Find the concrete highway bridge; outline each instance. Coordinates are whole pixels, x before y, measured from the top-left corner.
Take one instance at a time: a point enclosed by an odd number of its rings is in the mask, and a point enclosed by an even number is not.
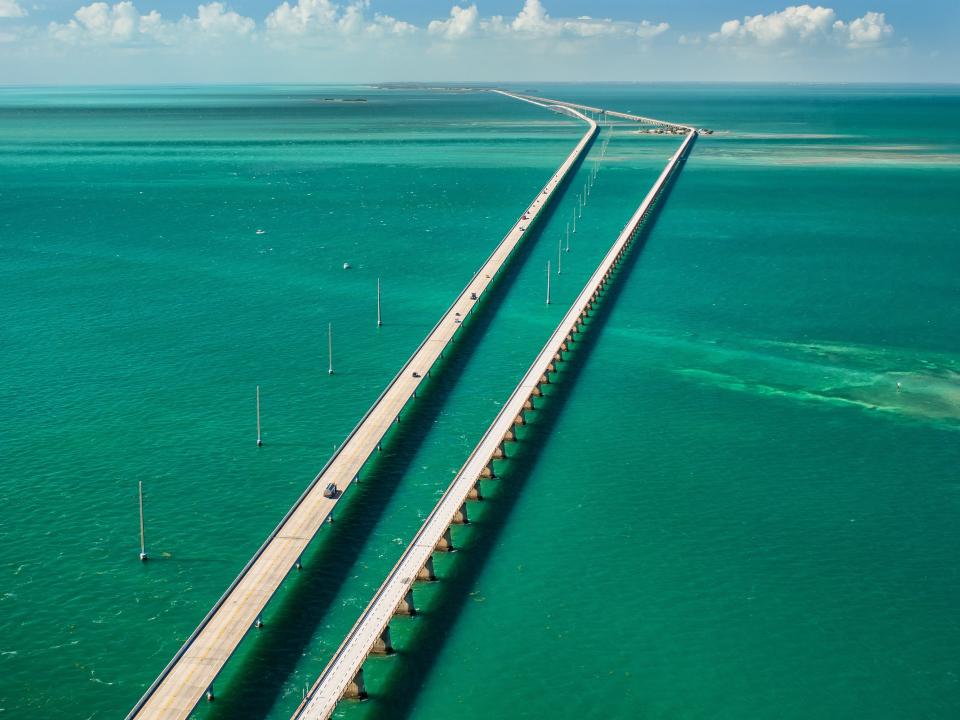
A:
[[[293,720],[327,720],[342,698],[363,698],[366,694],[362,667],[370,654],[391,654],[390,624],[394,616],[415,615],[414,586],[418,581],[434,581],[433,554],[453,549],[450,526],[466,522],[468,516],[467,501],[481,499],[480,480],[495,476],[492,461],[506,457],[506,444],[515,440],[515,427],[526,423],[526,413],[534,408],[542,390],[576,338],[631,244],[637,237],[645,220],[670,180],[686,157],[696,136],[694,128],[687,128],[686,136],[622,231],[508,399],[448,488],[358,619],[293,716]],[[555,105],[559,102],[541,98],[521,97],[526,100]],[[590,110],[587,106],[578,106],[573,109]]]
[[[504,95],[571,116],[587,125],[583,136],[389,384],[128,714],[127,719],[187,719],[201,698],[214,698],[214,681],[249,630],[259,626],[264,609],[288,575],[300,567],[305,550],[369,462],[376,455],[392,425],[399,422],[404,411],[489,288],[561,190],[565,179],[585,156],[598,131],[598,123],[584,113],[607,114],[684,130],[685,138],[498,415],[300,706],[295,718],[328,718],[341,698],[364,695],[362,665],[371,653],[390,651],[389,624],[394,615],[414,613],[413,586],[416,581],[433,578],[432,554],[452,547],[450,525],[466,520],[467,500],[479,498],[479,478],[493,476],[493,459],[504,456],[504,444],[514,439],[513,428],[522,422],[578,333],[661,193],[688,153],[697,131],[690,127],[550,99],[497,91]],[[331,498],[325,490],[331,482],[338,489]]]

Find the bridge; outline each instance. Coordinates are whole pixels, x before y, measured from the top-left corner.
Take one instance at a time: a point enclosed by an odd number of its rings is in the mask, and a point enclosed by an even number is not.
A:
[[[659,119],[581,104],[554,100],[547,98],[526,94],[510,93],[505,91],[495,90],[495,92],[526,101],[548,106],[560,106],[596,114],[600,116],[609,116],[622,118],[636,122],[670,128],[681,131],[685,134],[696,131],[694,127]]]
[[[568,350],[629,247],[639,233],[643,222],[686,155],[697,134],[694,128],[668,123],[687,132],[685,138],[550,337],[452,482],[358,619],[293,716],[293,720],[327,720],[342,698],[361,698],[366,696],[362,668],[369,655],[391,653],[390,624],[395,615],[415,615],[414,584],[419,580],[434,580],[433,553],[453,549],[450,526],[467,520],[467,500],[480,499],[480,478],[494,477],[493,460],[505,457],[505,443],[515,440],[515,426],[526,424],[525,414],[542,394],[542,386],[547,383]],[[527,97],[499,91],[503,94],[523,100],[550,105],[565,104],[545,98]],[[565,103],[572,110],[599,110],[580,105]]]
[[[263,610],[292,569],[300,567],[304,551],[372,456],[381,448],[382,441],[430,373],[486,291],[509,260],[516,247],[531,231],[571,170],[584,155],[598,131],[597,123],[577,110],[564,107],[562,111],[589,125],[581,139],[441,318],[245,566],[130,712],[126,718],[176,720],[187,718],[204,695],[213,700],[215,679],[249,630],[260,625]],[[325,488],[331,482],[338,490],[335,497],[326,497]],[[527,100],[549,108],[556,103]]]

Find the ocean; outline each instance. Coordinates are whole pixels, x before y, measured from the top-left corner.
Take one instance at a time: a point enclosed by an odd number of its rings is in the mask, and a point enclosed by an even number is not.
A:
[[[529,717],[708,718],[954,718],[960,715],[958,516],[960,512],[960,140],[960,89],[953,86],[523,84],[513,89],[708,127],[604,301],[530,423],[454,538],[462,549],[436,559],[440,582],[416,588],[420,616],[392,623],[397,655],[366,663],[368,701],[339,705],[341,718]],[[0,717],[114,718],[125,715],[573,147],[583,124],[491,93],[355,86],[0,88],[0,362],[0,494]],[[218,679],[216,702],[197,706],[197,718],[288,718],[663,167],[680,139],[641,134],[625,121],[602,131],[609,148],[545,305],[545,264],[555,262],[580,190],[601,149],[598,142],[538,233],[526,242],[406,420],[324,530]],[[139,563],[138,481],[144,483],[147,563]],[[264,447],[256,448],[255,386],[261,387]],[[383,327],[376,326],[376,279],[383,287]],[[334,375],[328,375],[327,325],[332,325]]]

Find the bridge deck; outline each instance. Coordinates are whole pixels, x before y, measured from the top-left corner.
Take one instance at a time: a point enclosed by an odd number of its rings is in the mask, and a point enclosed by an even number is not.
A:
[[[576,111],[574,116],[590,125],[586,133],[527,209],[525,218],[518,220],[407,362],[222,596],[129,714],[127,719],[144,718],[171,720],[187,718],[214,681],[220,671],[334,508],[339,498],[327,498],[322,494],[326,485],[332,481],[343,491],[356,477],[447,346],[477,302],[470,295],[482,296],[570,170],[585,151],[597,130],[597,123]]]
[[[530,102],[536,102],[540,104],[565,106],[569,108],[595,113],[599,113],[622,118],[646,124],[650,124],[681,129],[688,132],[695,131],[693,127],[669,121],[591,106],[582,104],[560,101],[533,95],[506,93],[502,91],[496,91]]]
[[[357,621],[294,715],[294,720],[325,720],[331,715],[405,597],[447,530],[506,436],[546,375],[568,338],[633,238],[637,229],[680,161],[685,155],[696,133],[692,129],[686,137],[583,289],[465,463]]]

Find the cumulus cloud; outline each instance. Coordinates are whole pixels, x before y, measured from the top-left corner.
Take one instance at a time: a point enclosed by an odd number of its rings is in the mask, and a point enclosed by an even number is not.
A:
[[[67,23],[49,23],[48,30],[50,36],[56,40],[70,44],[109,45],[173,45],[183,41],[200,37],[208,39],[243,37],[252,34],[255,28],[255,21],[230,10],[220,1],[198,6],[196,18],[185,16],[175,22],[167,21],[155,10],[142,14],[130,0],[125,0],[111,6],[105,2],[96,2],[78,9]]]
[[[408,22],[371,10],[371,0],[282,0],[266,16],[261,23],[230,10],[224,1],[217,0],[198,5],[196,16],[183,16],[178,20],[166,17],[156,10],[141,12],[133,0],[97,0],[76,10],[68,22],[49,22],[46,35],[62,44],[118,46],[179,46],[190,42],[260,37],[283,43],[301,41],[306,44],[409,36],[417,34],[420,29]],[[650,39],[668,31],[668,23],[638,22],[588,17],[552,18],[541,0],[526,0],[515,17],[494,16],[481,17],[476,4],[452,6],[447,18],[431,20],[425,28],[428,36],[450,42],[475,36],[490,38],[512,38],[518,41],[545,38],[573,41],[595,38]],[[16,0],[0,0],[0,17],[26,14]],[[872,29],[857,26],[858,37],[867,38]]]
[[[466,7],[452,6],[448,19],[432,21],[428,26],[429,34],[448,40],[454,40],[479,34],[514,36],[522,38],[580,38],[615,37],[649,39],[669,30],[668,23],[654,24],[646,20],[640,22],[620,21],[583,16],[575,18],[551,18],[541,0],[525,0],[524,6],[513,20],[498,16],[482,19],[475,4]]]
[[[814,7],[805,4],[764,15],[745,16],[742,20],[734,19],[723,22],[719,31],[709,35],[712,42],[744,46],[749,45],[772,47],[780,47],[822,41],[835,41],[850,47],[864,47],[877,45],[893,35],[893,27],[887,23],[883,13],[870,12],[847,23],[839,19],[833,9],[820,6]]]
[[[67,23],[50,23],[49,28],[50,35],[60,41],[71,43],[90,42],[90,43],[129,44],[142,39],[155,39],[162,25],[162,18],[158,12],[152,11],[146,15],[142,15],[129,0],[111,6],[104,2],[96,2],[78,9]]]
[[[473,35],[479,25],[479,14],[476,5],[471,5],[467,7],[452,6],[449,18],[445,20],[433,20],[428,25],[428,33],[448,39],[453,40]]]
[[[650,38],[669,30],[669,25],[664,22],[653,24],[646,20],[640,22],[616,21],[609,19],[597,19],[587,16],[570,19],[555,19],[551,18],[540,0],[526,0],[523,8],[509,26],[515,32],[532,36],[556,37],[561,36],[587,37],[612,36]]]
[[[892,36],[894,31],[892,26],[886,22],[884,13],[872,12],[867,12],[864,16],[851,21],[848,25],[838,22],[835,27],[841,34],[847,35],[846,44],[850,47],[866,47],[880,44]]]
[[[269,34],[284,36],[318,36],[371,37],[402,36],[414,33],[417,29],[414,25],[385,14],[375,13],[372,18],[368,18],[369,0],[355,0],[345,6],[328,0],[298,0],[294,5],[285,0],[266,17],[265,24]]]
[[[0,18],[17,18],[24,17],[28,14],[16,0],[0,0]]]
[[[221,2],[212,2],[206,5],[199,5],[196,18],[182,18],[179,24],[190,29],[194,29],[207,36],[247,36],[254,32],[256,25],[254,20],[230,10]]]

